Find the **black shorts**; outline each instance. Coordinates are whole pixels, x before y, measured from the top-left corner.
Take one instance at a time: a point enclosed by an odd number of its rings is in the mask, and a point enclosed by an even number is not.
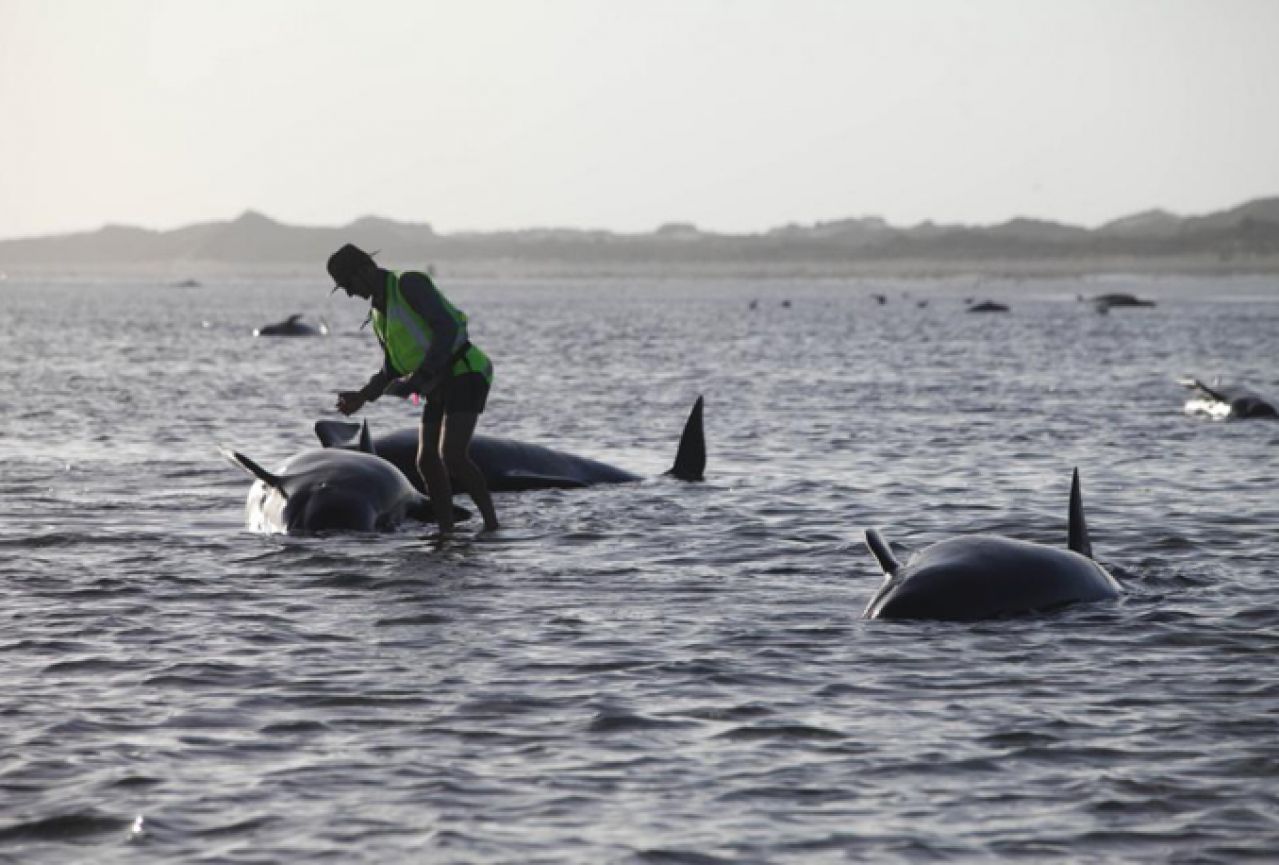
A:
[[[440,422],[444,416],[455,412],[480,414],[484,410],[490,386],[482,373],[470,372],[459,376],[451,376],[442,384],[426,396],[422,417],[423,422]]]

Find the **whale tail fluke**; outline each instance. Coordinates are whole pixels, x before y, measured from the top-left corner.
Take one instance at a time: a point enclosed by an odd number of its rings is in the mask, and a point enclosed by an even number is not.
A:
[[[1092,549],[1083,509],[1078,468],[1076,467],[1073,474],[1070,496],[1068,532],[1068,549],[1092,559]]]
[[[251,459],[238,452],[225,447],[220,447],[219,450],[228,461],[279,492],[287,499],[287,493],[284,488],[283,483],[280,477],[268,471]]]
[[[376,450],[373,444],[367,421],[357,424],[351,421],[319,420],[314,424],[314,431],[322,446],[326,448],[333,447],[359,451],[376,455]]]
[[[681,436],[674,465],[667,473],[676,478],[687,481],[703,481],[706,461],[706,455],[703,424],[703,397],[699,395],[689,416]]]
[[[878,529],[871,528],[866,530],[864,534],[867,547],[878,562],[885,576],[890,577],[895,576],[902,566],[889,545]]]

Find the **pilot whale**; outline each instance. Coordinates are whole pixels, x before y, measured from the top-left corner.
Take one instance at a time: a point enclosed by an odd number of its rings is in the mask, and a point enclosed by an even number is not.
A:
[[[1231,385],[1218,382],[1208,385],[1195,378],[1185,378],[1178,382],[1196,392],[1186,403],[1183,410],[1187,414],[1201,413],[1216,418],[1270,418],[1279,417],[1275,403],[1243,385]]]
[[[256,478],[246,498],[245,513],[247,527],[256,532],[297,535],[326,531],[378,532],[392,530],[407,519],[435,522],[430,501],[411,485],[400,471],[385,461],[369,454],[342,450],[313,449],[294,455],[272,472],[240,453],[222,447],[221,452],[229,461]],[[455,520],[469,519],[469,512],[455,506]]]
[[[285,321],[265,325],[252,331],[255,337],[264,336],[307,336],[328,335],[328,325],[322,321],[318,328],[302,322],[302,314],[291,314]]]
[[[471,441],[470,456],[483,473],[490,490],[507,492],[559,488],[580,488],[599,484],[626,483],[641,480],[639,475],[599,461],[512,439],[475,435]],[[377,455],[391,462],[421,491],[422,481],[416,466],[418,428],[403,429],[375,438],[370,435],[367,423],[330,420],[319,420],[315,425],[316,434],[324,448],[343,448]],[[666,474],[681,480],[698,481],[703,480],[706,458],[703,424],[703,398],[699,396],[687,420],[680,439],[674,464]]]
[[[1092,558],[1092,551],[1083,511],[1077,468],[1072,479],[1069,514],[1068,550],[992,535],[962,536],[941,541],[916,553],[903,565],[877,529],[866,530],[865,542],[883,570],[885,581],[864,610],[864,619],[922,619],[952,621],[976,621],[1048,611],[1076,603],[1114,599],[1122,593],[1119,583]]]

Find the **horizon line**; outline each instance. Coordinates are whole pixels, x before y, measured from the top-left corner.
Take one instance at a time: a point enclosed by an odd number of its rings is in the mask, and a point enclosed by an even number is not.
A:
[[[962,228],[989,228],[1020,221],[1036,222],[1094,230],[1125,219],[1150,214],[1163,214],[1182,219],[1237,209],[1256,202],[1279,198],[1279,193],[1250,197],[1240,202],[1201,214],[1183,214],[1157,205],[1116,216],[1091,226],[1040,216],[1017,214],[995,222],[943,222],[929,217],[914,223],[897,223],[877,214],[835,217],[804,222],[792,220],[754,231],[723,231],[702,226],[691,220],[681,219],[667,220],[648,230],[630,231],[609,228],[543,224],[504,228],[437,230],[431,222],[397,218],[369,213],[355,217],[340,225],[286,222],[254,207],[246,207],[233,217],[194,219],[165,229],[123,222],[103,222],[96,227],[1,237],[0,242],[25,241],[98,233],[111,228],[130,229],[162,234],[202,225],[230,224],[252,216],[260,217],[277,225],[314,230],[344,230],[366,220],[379,220],[406,226],[424,227],[441,236],[504,234],[541,231],[556,231],[634,236],[650,235],[671,227],[688,227],[702,234],[730,237],[760,236],[785,228],[810,228],[844,222],[881,221],[888,228],[910,229],[928,226]]]

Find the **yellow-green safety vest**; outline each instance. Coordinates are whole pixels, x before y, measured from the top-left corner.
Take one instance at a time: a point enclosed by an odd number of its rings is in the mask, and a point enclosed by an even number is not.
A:
[[[398,374],[406,375],[418,370],[434,337],[431,327],[410,305],[400,289],[398,273],[388,272],[386,291],[386,313],[372,309],[373,329],[386,354],[391,365]],[[450,372],[454,376],[475,372],[481,373],[491,385],[494,370],[489,359],[477,346],[470,345],[463,355],[454,359]],[[467,315],[455,307],[437,290],[437,295],[446,310],[458,324],[457,336],[451,349],[454,354],[468,344]]]

